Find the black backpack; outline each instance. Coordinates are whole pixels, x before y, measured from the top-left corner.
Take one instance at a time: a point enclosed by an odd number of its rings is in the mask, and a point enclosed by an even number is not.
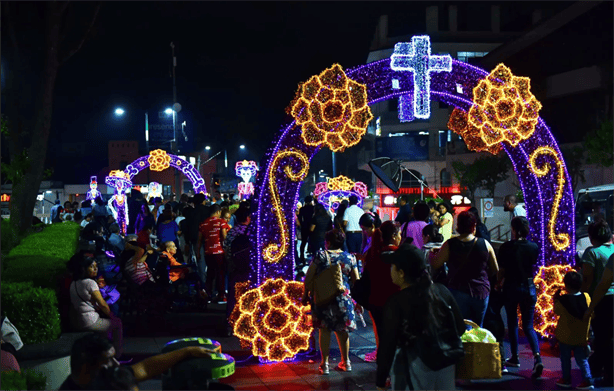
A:
[[[465,354],[461,339],[456,330],[456,317],[451,306],[447,303],[438,295],[437,305],[441,305],[441,312],[445,315],[441,322],[441,327],[434,330],[434,335],[425,334],[417,335],[413,334],[409,339],[413,344],[415,350],[418,356],[429,369],[436,371],[457,363]],[[409,321],[404,320],[404,325]]]

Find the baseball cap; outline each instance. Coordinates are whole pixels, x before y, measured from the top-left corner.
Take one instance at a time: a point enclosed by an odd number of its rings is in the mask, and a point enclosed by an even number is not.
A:
[[[386,263],[395,265],[406,273],[411,278],[418,278],[428,266],[423,252],[415,246],[411,244],[404,243],[395,251],[391,251],[382,253],[381,256],[382,261]]]

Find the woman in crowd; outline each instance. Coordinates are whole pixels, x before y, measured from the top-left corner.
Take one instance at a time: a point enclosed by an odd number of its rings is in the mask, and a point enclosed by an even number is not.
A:
[[[432,284],[424,254],[413,245],[403,244],[396,252],[382,255],[383,262],[392,264],[390,271],[392,282],[401,289],[389,298],[384,308],[384,322],[380,335],[380,346],[378,350],[376,384],[379,390],[385,387],[387,376],[391,374],[392,390],[410,389],[425,390],[455,390],[455,365],[451,364],[438,370],[430,369],[423,360],[429,362],[418,348],[418,344],[436,335],[441,335],[443,330],[447,331],[446,336],[456,341],[457,351],[462,351],[460,339],[465,330],[462,314],[454,298],[444,285]]]
[[[338,364],[337,369],[348,372],[352,370],[349,358],[349,332],[356,330],[356,317],[354,311],[354,305],[350,293],[350,287],[359,277],[356,260],[353,254],[345,252],[341,249],[345,238],[342,232],[338,230],[333,230],[326,233],[325,237],[326,249],[316,252],[307,272],[306,281],[313,276],[317,277],[321,272],[330,267],[337,264],[341,265],[345,292],[334,299],[327,305],[319,307],[312,303],[312,309],[313,327],[319,329],[319,339],[321,355],[321,362],[319,368],[320,374],[329,374],[329,359],[331,332],[335,332],[343,360]],[[307,306],[308,300],[309,287],[305,286],[302,302]]]
[[[502,287],[504,305],[506,310],[511,353],[511,357],[505,361],[507,367],[520,367],[518,355],[518,328],[517,309],[520,305],[523,332],[526,335],[534,357],[534,367],[532,376],[536,378],[540,376],[543,370],[538,340],[533,325],[534,312],[537,299],[533,276],[536,269],[540,252],[538,245],[526,239],[530,232],[528,220],[522,216],[517,216],[511,221],[512,240],[505,243],[499,248],[499,259],[501,266],[498,277],[499,283]]]
[[[99,286],[96,281],[98,274],[98,268],[95,258],[85,254],[79,253],[72,258],[69,263],[69,267],[72,271],[73,281],[70,286],[70,298],[72,306],[71,317],[71,323],[74,328],[79,331],[93,331],[107,334],[112,341],[119,358],[121,356],[123,348],[123,329],[121,320],[115,316],[101,294]]]
[[[135,226],[135,233],[137,234],[143,230],[148,225],[155,226],[155,219],[148,205],[144,204],[141,207],[141,211],[138,215],[136,219]]]
[[[348,206],[348,204],[347,200],[343,200],[338,207],[335,216],[333,220],[333,225],[335,229],[338,229],[345,234],[345,227],[343,223],[343,217]],[[344,240],[343,248],[344,251],[348,251],[347,244]]]
[[[390,272],[390,266],[384,263],[381,259],[381,253],[395,251],[399,246],[401,239],[400,231],[393,221],[386,221],[377,229],[375,229],[372,241],[373,243],[367,254],[365,266],[365,273],[369,274],[370,287],[369,304],[368,308],[374,327],[374,332],[376,340],[376,351],[369,353],[365,356],[365,361],[370,362],[375,362],[377,355],[377,347],[379,347],[380,335],[383,324],[383,309],[387,299],[399,290],[397,286],[392,283]]]
[[[440,231],[444,238],[444,242],[451,238],[452,235],[453,217],[451,213],[453,211],[451,205],[446,201],[442,201],[438,206],[439,215],[440,215],[434,223],[440,228]]]
[[[402,229],[402,237],[406,239],[410,238],[412,239],[411,244],[415,245],[417,248],[422,249],[423,245],[423,237],[422,232],[424,227],[428,224],[427,221],[430,216],[430,208],[424,201],[418,201],[413,208],[413,214],[414,220],[403,224]]]
[[[437,272],[446,263],[449,270],[448,287],[459,306],[464,319],[470,319],[482,327],[483,320],[488,303],[490,288],[489,275],[496,274],[499,270],[495,253],[490,243],[481,238],[475,237],[476,220],[470,213],[465,211],[458,215],[457,229],[459,236],[446,241],[433,261],[432,266],[433,273]]]
[[[365,257],[372,243],[372,238],[376,228],[380,227],[382,223],[378,215],[374,213],[370,212],[365,212],[359,220],[359,226],[361,227],[362,233],[361,258],[358,261],[359,265],[359,269],[362,269],[362,261]]]
[[[159,219],[157,227],[157,236],[159,240],[160,245],[169,241],[171,241],[178,245],[178,237],[181,233],[177,224],[174,220],[171,209],[169,208],[163,212]]]
[[[592,246],[585,251],[582,258],[582,274],[583,278],[582,291],[594,297],[596,288],[603,276],[607,261],[614,253],[614,245],[612,241],[612,232],[606,221],[600,219],[588,225],[588,233]],[[612,311],[612,299],[614,292],[614,288],[610,288],[606,295],[607,299],[599,305],[596,311],[597,316],[593,319],[592,326],[595,338],[593,344],[594,352],[589,359],[590,369],[594,377],[598,377],[602,374],[609,376],[608,383],[611,383],[613,322]]]
[[[309,239],[310,254],[315,254],[316,252],[325,248],[325,236],[328,231],[332,229],[332,221],[324,206],[317,202],[314,208],[314,215],[311,221]]]

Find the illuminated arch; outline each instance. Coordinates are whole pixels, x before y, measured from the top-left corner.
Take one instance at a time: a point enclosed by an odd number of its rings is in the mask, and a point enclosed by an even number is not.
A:
[[[184,159],[172,154],[168,154],[166,151],[158,149],[150,152],[151,155],[143,156],[128,164],[124,171],[129,175],[130,180],[142,170],[149,168],[155,171],[161,171],[171,167],[181,171],[191,182],[193,186],[195,194],[200,193],[207,193],[204,179],[201,176],[196,168],[190,163]]]
[[[573,206],[574,202],[570,179],[557,144],[545,122],[537,115],[541,105],[530,93],[529,79],[515,76],[501,64],[492,73],[446,56],[431,56],[429,37],[412,37],[412,43],[397,43],[392,57],[343,71],[337,64],[302,84],[287,113],[294,117],[288,119],[264,157],[261,166],[266,168],[257,181],[255,197],[259,203],[251,218],[256,227],[252,231],[252,268],[248,277],[251,287],[264,286],[265,282],[280,277],[288,281],[293,280],[295,223],[293,224],[300,187],[313,157],[323,145],[337,152],[356,144],[364,134],[364,126],[373,116],[364,108],[360,97],[348,100],[348,92],[366,93],[365,104],[369,105],[399,97],[399,115],[402,122],[418,118],[429,118],[431,99],[455,106],[452,120],[457,125],[466,121],[454,131],[461,132],[467,144],[475,144],[490,152],[505,151],[511,160],[523,191],[528,218],[531,223],[531,237],[541,248],[539,266],[547,268],[574,263],[575,241]],[[347,111],[350,106],[357,111]]]

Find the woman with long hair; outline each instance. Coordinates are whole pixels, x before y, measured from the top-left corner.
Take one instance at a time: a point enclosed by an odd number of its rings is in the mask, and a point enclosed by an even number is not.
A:
[[[314,328],[319,328],[319,340],[321,355],[321,362],[319,366],[319,373],[325,375],[329,374],[329,357],[331,332],[335,332],[339,345],[342,357],[342,362],[338,364],[337,369],[348,372],[352,370],[351,364],[349,360],[349,332],[356,330],[356,316],[354,312],[354,305],[350,293],[350,287],[359,277],[356,260],[353,254],[345,252],[341,249],[345,237],[340,230],[330,230],[325,235],[326,249],[320,250],[316,252],[307,272],[305,282],[332,266],[339,264],[341,268],[345,290],[343,294],[339,295],[326,305],[318,306],[312,303],[312,319]],[[309,287],[305,285],[302,303],[307,306],[308,301]]]
[[[147,204],[142,204],[140,212],[137,216],[135,224],[135,234],[137,234],[145,229],[146,226],[151,225],[151,227],[155,227],[155,218]]]
[[[451,238],[452,234],[453,221],[454,219],[452,215],[453,210],[451,205],[445,200],[438,204],[437,209],[440,215],[438,219],[433,222],[440,228],[440,231],[444,238],[444,242]]]
[[[395,251],[399,246],[401,239],[401,235],[400,230],[393,221],[385,221],[380,227],[374,230],[372,241],[372,245],[367,253],[365,267],[365,273],[369,274],[370,290],[368,308],[373,323],[373,327],[376,340],[376,351],[369,353],[365,356],[365,361],[370,362],[376,361],[377,353],[377,349],[380,340],[379,333],[380,335],[383,319],[383,309],[386,302],[390,296],[400,290],[392,282],[389,270],[391,268],[381,260],[381,253],[386,252]]]
[[[459,214],[457,222],[457,229],[459,236],[446,241],[432,263],[432,269],[434,274],[446,263],[449,270],[449,276],[447,285],[459,306],[464,318],[473,321],[482,327],[491,288],[488,276],[496,275],[499,270],[495,253],[489,242],[475,236],[476,221],[472,214],[466,211]]]
[[[511,226],[512,240],[504,243],[499,250],[499,258],[501,266],[498,276],[499,283],[502,287],[503,300],[506,311],[508,326],[508,333],[510,341],[511,357],[505,361],[506,366],[516,367],[520,366],[518,355],[518,329],[517,308],[520,307],[523,331],[527,338],[534,357],[533,377],[536,378],[540,376],[543,370],[538,339],[533,325],[534,321],[535,306],[537,301],[536,290],[533,280],[534,273],[538,265],[538,260],[540,252],[538,245],[526,239],[530,233],[529,222],[525,217],[519,216],[512,219]]]
[[[390,372],[392,389],[455,390],[455,365],[451,364],[437,370],[431,369],[425,361],[430,362],[418,346],[425,341],[429,341],[446,329],[449,339],[445,342],[452,342],[462,350],[460,339],[465,330],[462,314],[454,298],[445,286],[432,283],[424,255],[421,251],[411,244],[403,244],[394,252],[382,253],[382,261],[391,264],[390,273],[392,282],[401,289],[389,298],[384,308],[384,318],[386,319],[380,332],[380,345],[378,350],[376,384],[379,389],[383,389]]]
[[[316,203],[314,209],[314,215],[311,221],[309,239],[309,245],[310,253],[314,254],[318,251],[325,248],[325,237],[326,233],[333,228],[332,221],[325,207],[321,203]]]
[[[96,280],[98,273],[98,269],[96,259],[92,256],[80,253],[72,257],[68,265],[74,279],[69,288],[71,304],[71,324],[77,331],[92,331],[106,334],[112,340],[117,354],[117,358],[121,356],[123,349],[123,328],[121,320],[114,315],[106,301],[102,297],[99,286]]]

